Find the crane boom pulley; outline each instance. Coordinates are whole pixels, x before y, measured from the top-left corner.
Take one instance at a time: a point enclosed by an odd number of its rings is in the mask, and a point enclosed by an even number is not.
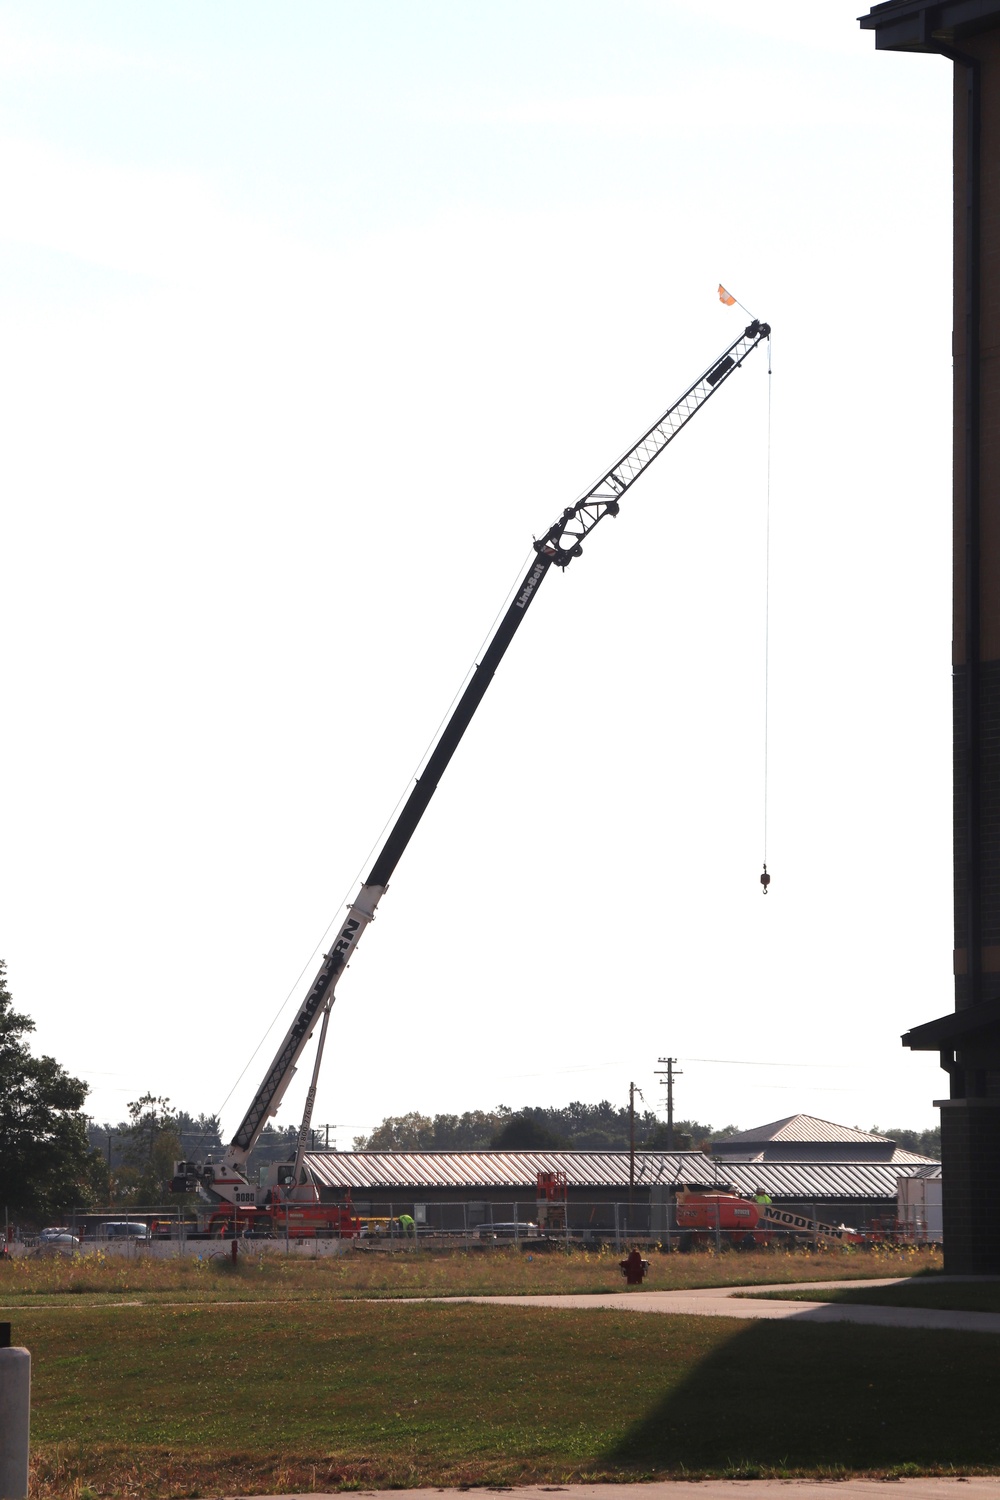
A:
[[[274,1057],[272,1064],[219,1164],[200,1170],[190,1163],[177,1163],[218,1195],[239,1205],[248,1187],[242,1169],[268,1118],[275,1114],[294,1073],[299,1058],[321,1016],[327,1018],[338,980],[376,911],[377,905],[439,782],[541,584],[553,566],[563,569],[582,553],[584,540],[605,517],[618,515],[622,497],[678,433],[770,334],[770,325],[754,319],[737,338],[624,454],[534,543],[535,556],[503,617],[499,621],[485,650],[394,823]],[[300,1166],[309,1120],[303,1119],[295,1169]]]

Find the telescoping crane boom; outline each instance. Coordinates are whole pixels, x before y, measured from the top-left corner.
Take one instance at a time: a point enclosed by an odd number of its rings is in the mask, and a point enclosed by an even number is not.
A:
[[[293,1169],[266,1194],[269,1205],[308,1195],[300,1179],[319,1062],[336,986],[387,888],[390,879],[515,634],[551,568],[564,568],[582,553],[584,540],[605,517],[618,515],[622,497],[679,432],[743,363],[751,352],[770,337],[770,326],[755,319],[664,413],[573,506],[569,506],[534,544],[534,557],[504,616],[500,619],[475,670],[367,875],[237,1130],[219,1162],[177,1162],[173,1184],[176,1191],[201,1187],[216,1203],[232,1205],[233,1214],[257,1206],[266,1190],[252,1187],[245,1174],[247,1158],[269,1118],[275,1115],[318,1020],[322,1023],[316,1062]]]

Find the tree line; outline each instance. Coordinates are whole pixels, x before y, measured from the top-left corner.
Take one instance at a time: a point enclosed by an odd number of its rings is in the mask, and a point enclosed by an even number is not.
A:
[[[564,1106],[532,1106],[515,1111],[502,1104],[491,1110],[429,1116],[416,1111],[386,1118],[368,1134],[354,1137],[355,1150],[409,1151],[502,1149],[519,1150],[565,1149],[618,1151],[628,1149],[630,1141],[629,1108],[606,1100],[596,1105],[576,1101]],[[730,1123],[720,1128],[692,1119],[681,1119],[673,1125],[673,1149],[709,1152],[742,1129]],[[940,1127],[919,1131],[899,1127],[883,1128],[873,1124],[871,1132],[891,1137],[901,1147],[940,1159]],[[635,1145],[642,1150],[667,1150],[669,1145],[667,1124],[646,1108],[635,1114]]]
[[[518,1150],[566,1149],[614,1151],[628,1149],[631,1135],[629,1108],[606,1100],[594,1105],[577,1100],[564,1106],[530,1106],[515,1111],[502,1103],[492,1110],[430,1116],[415,1112],[385,1118],[370,1134],[354,1137],[355,1150],[475,1150],[488,1148]],[[737,1133],[737,1126],[728,1125],[719,1130],[696,1120],[679,1120],[673,1126],[674,1150],[710,1149],[712,1142]],[[636,1149],[667,1150],[669,1133],[665,1122],[648,1109],[636,1110],[634,1124]]]
[[[173,1107],[167,1098],[147,1093],[127,1105],[127,1117],[116,1124],[91,1121],[83,1112],[89,1085],[69,1074],[52,1056],[34,1057],[27,1040],[35,1027],[30,1017],[16,1011],[6,983],[6,965],[0,959],[0,1208],[12,1218],[37,1224],[56,1219],[73,1208],[163,1204],[167,1199],[175,1159],[200,1159],[223,1150],[219,1118],[213,1114],[194,1115]],[[630,1137],[629,1108],[605,1100],[596,1105],[576,1101],[563,1106],[535,1106],[514,1110],[502,1103],[493,1109],[428,1115],[415,1111],[385,1118],[371,1133],[353,1138],[356,1150],[539,1150],[550,1149],[627,1150]],[[290,1159],[297,1142],[297,1127],[267,1124],[247,1164],[251,1178],[261,1164]],[[719,1129],[695,1120],[679,1120],[674,1127],[674,1148],[709,1150],[738,1131],[732,1124]],[[872,1129],[906,1148],[940,1159],[940,1130]],[[635,1114],[635,1145],[642,1150],[667,1150],[667,1125],[647,1108]]]

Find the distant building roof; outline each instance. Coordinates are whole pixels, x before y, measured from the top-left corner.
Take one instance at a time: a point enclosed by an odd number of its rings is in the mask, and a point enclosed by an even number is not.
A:
[[[720,1145],[734,1145],[738,1143],[762,1143],[766,1142],[801,1143],[810,1142],[859,1144],[864,1143],[895,1144],[886,1136],[841,1125],[804,1114],[796,1114],[754,1128],[726,1138]]]
[[[804,1114],[798,1114],[765,1124],[712,1143],[713,1154],[727,1161],[766,1161],[789,1160],[894,1162],[900,1164],[930,1162],[932,1158],[900,1147],[892,1139],[880,1134],[838,1124]]]
[[[940,1163],[932,1163],[930,1164],[917,1166],[911,1171],[903,1175],[910,1177],[928,1180],[942,1179],[942,1169]]]
[[[562,1171],[578,1197],[588,1190],[613,1190],[625,1197],[629,1183],[629,1152],[569,1151],[516,1152],[491,1150],[464,1152],[306,1152],[305,1161],[320,1185],[335,1191],[398,1193],[400,1202],[437,1193],[459,1194],[472,1197],[501,1190],[527,1201],[534,1200],[538,1171]],[[839,1199],[891,1199],[896,1195],[896,1178],[921,1173],[928,1163],[923,1157],[909,1163],[874,1161],[805,1161],[747,1162],[714,1160],[699,1152],[641,1152],[635,1155],[635,1183],[638,1191],[680,1183],[727,1182],[749,1195],[762,1186],[773,1198],[800,1201]]]

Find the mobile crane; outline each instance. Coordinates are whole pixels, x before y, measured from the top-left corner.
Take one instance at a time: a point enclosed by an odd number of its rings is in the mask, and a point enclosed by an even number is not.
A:
[[[391,877],[518,628],[552,567],[563,569],[582,554],[584,541],[605,516],[617,517],[623,496],[668,444],[770,334],[770,325],[754,319],[715,361],[611,467],[533,543],[535,555],[396,820],[381,847],[249,1107],[220,1161],[176,1161],[171,1190],[194,1192],[213,1205],[212,1227],[264,1227],[268,1224],[300,1236],[323,1230],[354,1234],[357,1226],[349,1201],[340,1209],[322,1202],[303,1162],[322,1057],[336,986],[388,886]],[[246,1161],[268,1119],[276,1114],[303,1051],[319,1023],[320,1033],[294,1161],[270,1168],[256,1187],[246,1177]]]

